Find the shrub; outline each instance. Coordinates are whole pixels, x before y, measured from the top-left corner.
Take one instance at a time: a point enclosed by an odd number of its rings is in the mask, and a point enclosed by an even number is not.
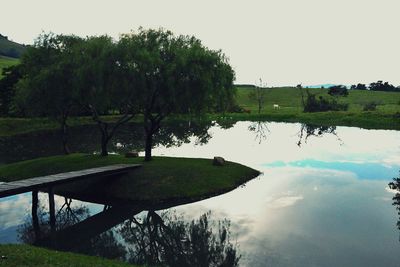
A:
[[[398,119],[400,119],[400,112],[395,112],[397,113],[393,114],[393,118]]]
[[[228,112],[233,113],[242,113],[244,112],[244,108],[236,104],[232,105],[228,110]]]
[[[346,87],[347,86],[340,85],[336,85],[338,86],[333,86],[329,88],[328,94],[332,96],[348,96],[349,93]]]
[[[377,103],[373,101],[371,102],[369,102],[364,105],[363,110],[364,111],[375,111],[377,106]]]
[[[337,100],[333,99],[327,99],[320,96],[317,99],[315,94],[310,94],[312,93],[307,92],[307,98],[304,105],[304,112],[315,112],[334,111],[347,110],[348,108],[348,104],[346,104],[338,103]]]

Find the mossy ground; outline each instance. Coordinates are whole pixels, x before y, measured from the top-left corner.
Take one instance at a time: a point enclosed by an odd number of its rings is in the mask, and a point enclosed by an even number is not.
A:
[[[102,258],[77,254],[65,252],[61,252],[25,245],[0,245],[0,257],[4,255],[4,259],[0,259],[0,266],[9,267],[82,267],[112,267],[133,266],[123,262],[104,259]]]

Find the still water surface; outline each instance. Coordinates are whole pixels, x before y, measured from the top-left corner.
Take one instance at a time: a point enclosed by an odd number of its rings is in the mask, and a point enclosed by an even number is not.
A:
[[[121,222],[102,235],[103,246],[98,245],[99,238],[91,240],[92,253],[85,247],[82,252],[141,262],[145,260],[137,251],[151,241],[152,233],[156,232],[165,237],[174,231],[184,237],[183,232],[194,231],[198,225],[213,232],[214,236],[205,240],[218,251],[220,247],[225,255],[234,250],[240,266],[400,266],[398,255],[400,247],[398,230],[395,225],[399,218],[392,203],[393,192],[386,185],[397,176],[400,168],[400,131],[368,130],[347,127],[327,128],[313,128],[298,124],[239,122],[226,130],[216,125],[206,126],[207,142],[199,142],[198,138],[187,136],[185,142],[176,147],[161,141],[154,150],[154,155],[209,158],[217,155],[262,171],[263,175],[228,193],[198,202],[159,211],[155,213],[138,210],[121,216]],[[0,200],[0,243],[30,242],[32,233],[30,216],[31,208],[31,194],[23,194]],[[73,200],[70,208],[77,214],[59,213],[66,220],[79,221],[84,219],[90,214],[102,214],[103,206]],[[45,194],[40,194],[43,221],[46,221],[47,202]],[[126,137],[114,143],[115,147],[133,146]],[[228,229],[229,242],[221,242],[220,231]],[[64,199],[60,196],[57,200],[58,208],[62,207]],[[164,243],[157,239],[155,250]],[[163,226],[157,227],[157,220],[163,221]],[[2,156],[1,162],[12,161]],[[106,251],[113,251],[114,255],[107,255]],[[204,218],[210,226],[204,227]],[[188,248],[179,248],[187,254]],[[148,235],[145,241],[139,239]],[[87,144],[88,150],[93,148]]]

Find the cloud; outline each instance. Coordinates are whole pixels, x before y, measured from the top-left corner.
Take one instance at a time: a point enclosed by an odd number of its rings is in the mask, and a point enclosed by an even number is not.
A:
[[[392,178],[398,173],[398,169],[393,166],[385,164],[379,163],[364,162],[362,163],[358,162],[344,161],[323,161],[311,159],[303,159],[305,160],[293,161],[289,162],[277,161],[263,165],[269,167],[289,167],[308,168],[329,170],[333,170],[337,171],[354,173],[359,179],[378,180],[387,180]]]
[[[29,214],[31,203],[31,198],[30,194],[22,194],[2,199],[0,202],[0,228],[7,228],[13,226],[18,225],[22,223],[27,214]]]

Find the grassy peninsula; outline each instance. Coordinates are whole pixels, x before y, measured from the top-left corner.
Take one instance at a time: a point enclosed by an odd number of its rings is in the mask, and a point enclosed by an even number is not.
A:
[[[141,168],[136,169],[121,177],[105,182],[93,183],[86,181],[66,187],[62,189],[78,195],[81,193],[87,197],[97,198],[101,196],[106,199],[126,201],[144,201],[150,203],[158,203],[171,200],[182,201],[197,200],[231,190],[260,174],[258,171],[237,163],[228,162],[223,166],[214,166],[211,159],[176,158],[168,157],[154,157],[152,161],[146,162],[141,158],[126,158],[120,155],[111,155],[103,157],[97,155],[77,154],[56,156],[24,161],[0,166],[0,181],[6,182],[59,173],[108,165],[122,163],[142,164]],[[87,192],[91,192],[90,197]]]

